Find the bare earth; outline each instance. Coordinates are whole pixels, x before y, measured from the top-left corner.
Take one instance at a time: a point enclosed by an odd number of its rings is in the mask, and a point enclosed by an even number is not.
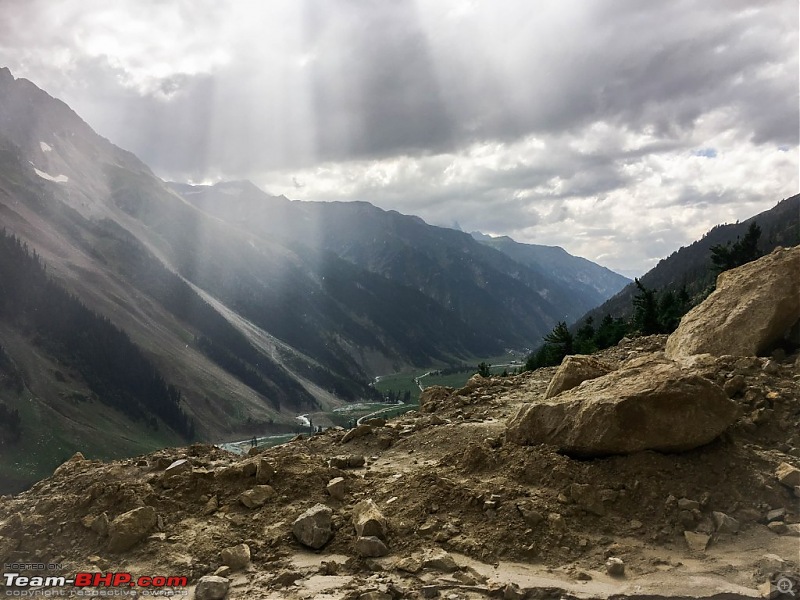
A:
[[[800,465],[800,382],[797,357],[789,355],[765,370],[766,359],[721,359],[707,376],[721,385],[740,375],[744,385],[726,388],[741,408],[739,421],[719,439],[702,448],[679,454],[649,452],[588,460],[569,458],[546,446],[518,446],[505,441],[505,423],[521,404],[540,399],[554,370],[548,368],[514,377],[487,379],[440,402],[433,413],[411,413],[382,425],[378,422],[365,435],[342,444],[343,430],[332,430],[242,458],[212,446],[198,445],[110,463],[73,458],[26,493],[0,499],[0,554],[5,562],[61,563],[65,576],[80,571],[127,571],[140,575],[186,575],[192,588],[202,576],[217,573],[230,580],[229,598],[381,599],[430,597],[465,598],[758,597],[782,576],[794,585],[800,559],[800,500],[774,476],[779,464]],[[356,536],[351,517],[355,502],[371,498],[388,520],[388,556],[362,559],[354,550]],[[140,506],[153,506],[159,519],[129,550],[112,554],[104,522]],[[333,538],[319,551],[304,548],[292,534],[292,523],[302,512],[319,502],[333,509]],[[624,341],[599,356],[614,365],[663,348],[663,335]],[[264,458],[275,467],[269,482],[276,494],[254,509],[239,501],[242,493],[258,484],[254,467]],[[220,570],[222,549],[246,543],[252,556],[247,567]],[[444,549],[458,566],[455,572],[441,566],[421,567],[424,551]],[[329,458],[346,453],[365,457],[366,465],[354,469],[329,467]],[[738,522],[738,533],[719,532],[712,513],[723,513]],[[345,499],[335,500],[325,487],[335,477],[345,478]],[[709,535],[707,549],[690,550],[684,532]],[[166,479],[163,471],[174,460],[186,458],[191,468]],[[609,576],[604,563],[612,556],[624,561],[624,576]]]

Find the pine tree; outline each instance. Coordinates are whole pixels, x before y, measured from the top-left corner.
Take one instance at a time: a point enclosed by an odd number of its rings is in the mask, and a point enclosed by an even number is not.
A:
[[[758,258],[762,255],[758,248],[758,244],[761,234],[761,229],[754,220],[750,225],[744,237],[731,244],[730,242],[724,245],[716,245],[711,247],[711,258],[713,265],[712,270],[717,273],[720,273],[730,269],[735,268]]]
[[[661,333],[661,326],[659,322],[659,312],[656,294],[656,291],[645,287],[638,278],[635,278],[635,285],[639,289],[639,293],[633,299],[634,312],[633,319],[633,323],[636,329],[643,335],[649,335]]]

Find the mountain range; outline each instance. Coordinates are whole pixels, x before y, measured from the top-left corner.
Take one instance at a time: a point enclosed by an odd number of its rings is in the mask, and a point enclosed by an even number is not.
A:
[[[0,264],[0,409],[6,417],[0,429],[0,482],[6,490],[42,476],[77,449],[96,457],[128,455],[194,438],[210,440],[292,429],[295,413],[377,396],[370,383],[376,375],[414,367],[455,364],[535,345],[559,320],[572,321],[628,283],[625,278],[559,249],[523,245],[428,225],[419,218],[380,209],[368,203],[300,202],[270,196],[245,180],[201,187],[162,181],[140,160],[98,135],[69,107],[26,80],[0,68],[0,218],[4,256]]]

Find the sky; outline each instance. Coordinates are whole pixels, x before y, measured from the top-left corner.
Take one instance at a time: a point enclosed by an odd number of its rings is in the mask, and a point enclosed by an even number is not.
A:
[[[0,0],[0,64],[66,102],[102,136],[140,156],[161,178],[199,183],[248,178],[269,193],[299,200],[365,200],[384,208],[420,216],[432,224],[510,236],[520,242],[559,246],[630,276],[644,273],[660,259],[695,240],[715,224],[743,220],[798,192],[799,85],[797,0],[290,0]]]

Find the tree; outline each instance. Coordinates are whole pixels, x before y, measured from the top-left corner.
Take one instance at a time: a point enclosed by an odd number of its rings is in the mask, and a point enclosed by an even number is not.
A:
[[[761,229],[754,220],[750,225],[744,237],[731,244],[730,242],[724,245],[716,245],[711,247],[711,258],[713,265],[712,270],[716,273],[720,273],[747,263],[760,257],[761,253],[758,248],[758,244],[761,234]]]
[[[532,370],[546,366],[554,366],[560,364],[563,359],[566,355],[574,353],[575,341],[565,322],[559,322],[550,333],[545,336],[543,345],[529,356],[525,366],[525,370]]]
[[[483,377],[487,377],[487,378],[491,376],[490,365],[485,362],[480,362],[477,367],[477,374]]]
[[[558,352],[562,354],[561,359],[565,356],[573,353],[574,339],[565,322],[561,322],[557,323],[552,332],[545,336],[544,340],[546,344],[553,346]]]
[[[576,352],[580,354],[590,354],[598,350],[595,340],[596,332],[594,326],[594,320],[592,316],[589,316],[581,327],[577,330],[574,343]]]
[[[650,335],[663,332],[659,320],[659,309],[655,290],[649,289],[642,284],[638,278],[635,278],[635,285],[640,290],[633,300],[634,311],[633,320],[634,327],[643,335]]]

